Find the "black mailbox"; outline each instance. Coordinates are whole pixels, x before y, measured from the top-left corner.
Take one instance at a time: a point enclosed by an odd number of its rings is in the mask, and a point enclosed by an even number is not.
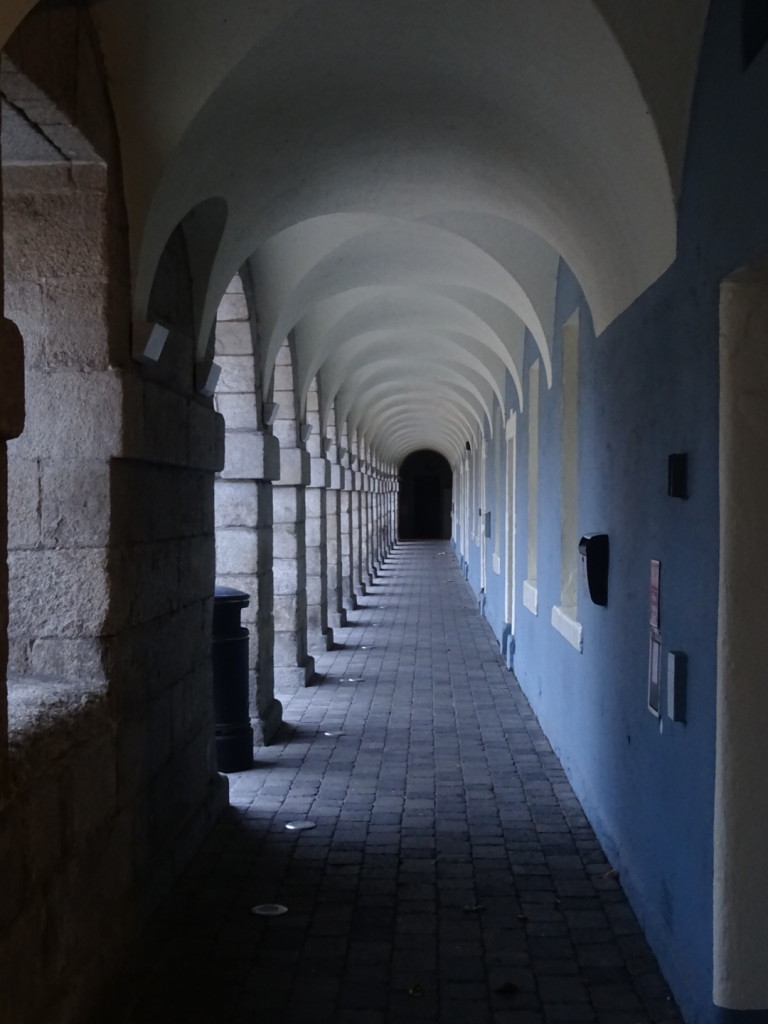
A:
[[[587,534],[582,537],[579,543],[579,550],[585,577],[590,597],[593,603],[603,606],[607,605],[609,555],[608,534]]]

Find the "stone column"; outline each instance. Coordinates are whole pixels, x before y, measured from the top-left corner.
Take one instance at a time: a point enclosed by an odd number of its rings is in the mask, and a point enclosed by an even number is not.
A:
[[[310,465],[310,484],[305,491],[306,524],[306,564],[307,622],[308,640],[310,647],[331,650],[333,645],[333,635],[329,628],[328,614],[326,521],[327,515],[327,485],[330,474],[327,461],[321,457],[312,457]]]
[[[361,473],[357,470],[353,472],[354,488],[351,494],[351,517],[352,539],[351,549],[352,567],[352,586],[356,597],[365,595],[366,591],[363,573],[363,540],[362,517]]]
[[[377,551],[377,571],[380,569],[388,553],[388,542],[386,526],[386,502],[384,468],[380,459],[377,459],[376,480],[377,537],[378,544]]]
[[[379,571],[381,546],[380,537],[380,527],[378,481],[375,468],[371,474],[369,500],[371,526],[370,559],[371,572],[372,578],[375,578]]]
[[[352,472],[347,469],[343,469],[342,487],[339,493],[340,497],[340,528],[339,535],[341,572],[342,604],[345,612],[356,610],[358,606],[356,598],[354,580],[353,535],[353,502],[354,492],[352,488]]]
[[[275,634],[274,649],[275,681],[277,690],[291,692],[298,687],[310,685],[314,676],[314,659],[309,656],[307,640],[306,503],[305,488],[310,479],[310,462],[308,453],[297,448],[281,449],[281,476],[273,490],[273,561]]]
[[[393,473],[390,480],[388,521],[389,545],[390,549],[395,544],[398,539],[398,510],[399,488],[396,474]]]
[[[341,501],[343,469],[331,461],[328,468],[329,484],[325,492],[326,506],[325,528],[327,580],[327,600],[329,632],[332,638],[332,629],[345,627],[347,623],[343,595],[341,557]]]
[[[259,415],[261,400],[259,369],[254,354],[254,337],[250,311],[242,278],[238,275],[231,282],[219,305],[216,329],[216,359],[221,371],[215,399],[216,408],[223,417],[225,428],[224,467],[215,482],[216,576],[218,585],[233,587],[250,594],[250,605],[243,610],[241,622],[249,629],[250,691],[250,712],[256,746],[268,744],[274,737],[282,721],[282,705],[274,698],[272,546],[272,482],[280,476],[280,455],[278,439],[265,432]]]
[[[371,556],[372,541],[371,534],[370,493],[370,479],[365,469],[361,474],[360,506],[361,512],[361,568],[363,593],[369,592],[372,583]]]
[[[281,470],[273,492],[273,560],[275,633],[274,656],[276,688],[290,692],[310,684],[314,676],[314,660],[308,655],[307,612],[306,488],[311,482],[310,454],[304,449],[308,433],[303,430],[300,437],[296,405],[293,360],[290,344],[287,339],[278,352],[275,363],[272,389],[275,406],[273,432],[280,442]]]
[[[247,592],[251,598],[249,607],[243,611],[242,622],[250,631],[249,655],[250,661],[250,705],[255,744],[260,745],[270,744],[282,721],[282,705],[275,699],[273,654],[274,638],[272,555],[272,482],[280,473],[280,453],[277,438],[254,430],[227,430],[225,437],[225,466],[215,485],[216,559],[217,583]]]
[[[374,481],[374,492],[373,496],[374,500],[375,518],[375,537],[376,545],[374,559],[374,570],[377,575],[380,570],[386,551],[382,482],[380,472],[377,467],[376,477]]]

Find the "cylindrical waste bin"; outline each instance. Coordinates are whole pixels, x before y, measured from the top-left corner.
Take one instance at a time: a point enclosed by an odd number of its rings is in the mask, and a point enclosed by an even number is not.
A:
[[[250,595],[232,588],[216,586],[214,599],[212,656],[216,746],[218,770],[226,773],[246,770],[253,766],[253,730],[250,723],[249,704],[249,632],[240,622],[241,611],[250,603]]]

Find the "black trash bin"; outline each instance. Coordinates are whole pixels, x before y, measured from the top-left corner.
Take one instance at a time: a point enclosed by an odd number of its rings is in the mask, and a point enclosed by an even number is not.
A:
[[[250,604],[250,595],[232,588],[216,586],[214,599],[212,660],[217,762],[217,770],[225,773],[247,770],[253,766],[253,731],[250,721],[249,694],[249,632],[240,622],[241,611]]]

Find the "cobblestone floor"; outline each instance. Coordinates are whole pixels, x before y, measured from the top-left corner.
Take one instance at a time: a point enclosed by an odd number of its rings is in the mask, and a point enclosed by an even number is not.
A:
[[[103,1015],[104,1024],[404,1024],[415,1022],[455,1024],[644,1024],[681,1020],[610,866],[514,678],[503,667],[495,640],[476,607],[447,543],[403,543],[395,549],[349,628],[336,634],[344,646],[317,659],[323,681],[285,700],[282,741],[259,752],[255,770],[230,776],[232,809],[169,898],[145,938],[140,961]],[[249,912],[253,905],[275,902],[289,908],[281,917],[259,918]],[[286,823],[307,818],[317,824],[314,830],[289,832]]]

